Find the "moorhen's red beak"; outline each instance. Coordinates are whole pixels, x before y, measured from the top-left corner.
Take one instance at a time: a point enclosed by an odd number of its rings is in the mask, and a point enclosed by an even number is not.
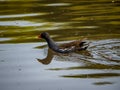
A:
[[[41,39],[41,34],[37,37],[40,39]]]

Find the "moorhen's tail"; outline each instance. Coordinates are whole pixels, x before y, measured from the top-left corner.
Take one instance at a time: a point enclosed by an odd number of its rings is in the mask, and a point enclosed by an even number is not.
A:
[[[77,49],[78,51],[85,50],[87,49],[90,43],[88,42],[82,41],[84,42],[82,42],[78,45],[81,46]]]

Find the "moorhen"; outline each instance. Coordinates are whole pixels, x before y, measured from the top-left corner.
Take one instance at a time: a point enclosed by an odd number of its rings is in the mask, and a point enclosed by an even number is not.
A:
[[[61,44],[59,45],[54,42],[52,38],[50,38],[49,34],[47,32],[43,32],[38,36],[41,40],[41,38],[45,39],[48,44],[49,48],[58,53],[64,53],[62,54],[67,53],[78,51],[85,50],[86,50],[89,45],[90,44],[85,44],[87,43],[83,40],[72,41],[72,42]]]

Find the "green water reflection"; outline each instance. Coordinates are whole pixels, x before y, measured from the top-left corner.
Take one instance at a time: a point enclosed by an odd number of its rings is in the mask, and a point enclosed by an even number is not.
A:
[[[61,77],[74,78],[100,78],[111,77],[115,77],[120,76],[120,74],[116,73],[98,73],[96,74],[82,74],[78,75],[80,74],[76,75],[65,75]]]
[[[0,38],[5,40],[0,40],[0,43],[11,43],[32,42],[36,42],[40,41],[35,37],[41,32],[46,31],[50,33],[53,37],[54,39],[58,41],[78,39],[83,37],[87,37],[90,39],[101,39],[116,38],[120,38],[119,29],[120,22],[119,9],[119,2],[117,1],[111,1],[107,0],[97,1],[91,0],[93,1],[76,1],[78,0],[72,1],[64,0],[63,2],[62,0],[56,1],[51,1],[47,0],[43,1],[16,1],[12,0],[14,1],[1,1],[0,4]],[[9,38],[9,40],[4,39],[7,38]],[[68,32],[70,33],[65,33]]]

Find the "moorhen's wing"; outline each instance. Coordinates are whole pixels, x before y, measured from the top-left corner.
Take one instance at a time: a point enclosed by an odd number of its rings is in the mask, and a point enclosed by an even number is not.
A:
[[[76,50],[86,50],[89,45],[83,38],[82,40],[78,40],[67,43],[61,44],[60,47],[62,49],[68,49],[66,48],[70,49],[68,48],[74,48]]]

